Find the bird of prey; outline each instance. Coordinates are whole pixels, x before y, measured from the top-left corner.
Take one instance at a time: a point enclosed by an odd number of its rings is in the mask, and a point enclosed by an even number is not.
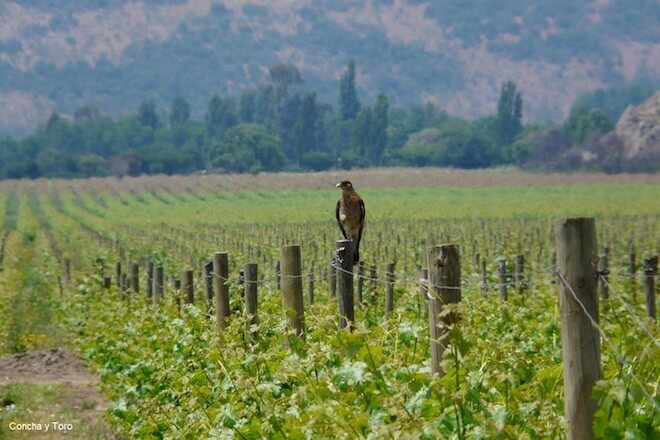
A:
[[[363,231],[366,212],[364,202],[354,189],[350,181],[345,180],[335,186],[342,189],[342,194],[336,205],[336,217],[338,225],[345,239],[351,239],[354,243],[354,264],[359,263],[359,247]]]

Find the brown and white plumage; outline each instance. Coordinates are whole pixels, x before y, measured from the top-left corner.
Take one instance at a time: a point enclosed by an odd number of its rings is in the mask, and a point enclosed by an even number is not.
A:
[[[350,181],[342,181],[335,186],[342,189],[342,194],[337,203],[336,208],[336,217],[338,225],[345,239],[351,239],[354,243],[354,264],[359,263],[359,248],[364,226],[366,212],[364,202],[354,189]]]

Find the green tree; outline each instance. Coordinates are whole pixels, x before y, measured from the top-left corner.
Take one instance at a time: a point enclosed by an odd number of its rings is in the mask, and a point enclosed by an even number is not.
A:
[[[507,81],[502,85],[497,110],[497,131],[501,145],[507,145],[511,144],[522,129],[522,110],[523,102],[521,93],[517,89],[516,84],[512,81]]]
[[[153,99],[150,99],[143,101],[138,110],[138,119],[141,124],[155,129],[160,126],[160,121],[156,112],[156,107],[155,103]]]
[[[311,92],[305,95],[302,101],[300,109],[299,116],[294,129],[294,141],[296,145],[296,157],[293,159],[298,163],[302,155],[308,151],[318,149],[318,116],[316,98],[316,93]]]
[[[373,118],[372,137],[369,144],[369,159],[373,165],[380,165],[384,151],[388,141],[388,136],[387,132],[388,126],[388,120],[389,104],[386,95],[382,94],[378,95],[373,112]]]
[[[255,122],[257,110],[257,93],[253,90],[245,90],[241,95],[239,110],[239,118],[242,123],[250,123]]]
[[[369,107],[364,107],[357,116],[352,127],[352,139],[351,143],[354,151],[358,156],[365,161],[368,161],[368,152],[373,141],[374,115],[372,109]]]
[[[354,60],[350,60],[344,74],[342,75],[340,83],[340,112],[342,120],[352,120],[356,118],[360,110],[361,106],[357,94],[355,82],[356,72]]]
[[[232,107],[229,101],[221,98],[218,94],[214,94],[209,103],[208,110],[205,118],[208,135],[220,139],[228,129],[236,125],[236,117]]]
[[[564,124],[564,128],[576,144],[582,144],[594,135],[609,133],[614,128],[614,124],[602,110],[596,109],[588,110],[584,108],[576,108],[571,113]]]
[[[271,134],[262,126],[255,124],[240,124],[227,130],[221,142],[215,143],[211,152],[212,162],[214,166],[233,171],[242,172],[275,171],[281,169],[285,162],[280,140],[275,136]]]
[[[170,126],[172,127],[184,124],[189,121],[190,117],[190,105],[187,100],[181,97],[177,97],[173,100],[169,117]]]

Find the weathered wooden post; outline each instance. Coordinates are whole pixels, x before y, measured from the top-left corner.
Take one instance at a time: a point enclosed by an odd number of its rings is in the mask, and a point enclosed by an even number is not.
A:
[[[153,285],[154,295],[154,301],[157,305],[163,299],[164,295],[164,269],[161,265],[155,268],[155,272],[153,281],[154,287]]]
[[[644,258],[644,281],[646,300],[646,304],[647,316],[656,320],[656,303],[655,299],[656,291],[656,276],[658,272],[658,255],[650,257]]]
[[[104,276],[104,281],[103,283],[104,289],[110,289],[112,282],[112,280],[110,276]]]
[[[336,297],[337,284],[336,286],[337,270],[337,266],[336,258],[334,257],[330,259],[329,270],[329,287],[331,297]]]
[[[602,299],[609,299],[609,283],[608,279],[609,271],[609,249],[605,246],[603,253],[599,255],[599,260],[598,271],[600,276],[599,278],[601,289],[601,295]]]
[[[115,275],[117,287],[121,289],[122,287],[122,276],[121,261],[117,261],[115,265]]]
[[[515,259],[514,274],[514,280],[517,287],[518,293],[521,294],[524,288],[525,283],[524,278],[524,255],[516,255]]]
[[[454,323],[457,317],[445,308],[450,304],[461,302],[461,286],[460,247],[455,244],[445,244],[447,245],[430,246],[427,250],[427,263],[429,279],[429,299],[428,303],[429,311],[430,346],[431,358],[431,366],[433,374],[444,374],[441,367],[442,355],[448,343],[447,338],[448,326]]]
[[[560,291],[562,353],[564,369],[564,398],[565,418],[568,424],[568,439],[579,440],[594,438],[592,426],[594,413],[597,409],[597,403],[590,397],[594,383],[601,378],[600,365],[600,339],[598,330],[595,325],[599,323],[599,307],[596,266],[597,262],[597,247],[595,223],[593,218],[569,218],[556,221],[555,233],[557,254],[557,268]]]
[[[147,269],[146,292],[146,297],[149,301],[150,300],[152,299],[153,291],[153,285],[154,267],[154,263],[150,261],[147,264]]]
[[[634,243],[631,239],[630,245],[629,256],[629,269],[630,285],[632,296],[632,300],[635,304],[637,301],[636,275],[636,256]]]
[[[293,329],[299,337],[304,338],[304,316],[302,284],[302,273],[301,250],[300,245],[283,245],[280,252],[281,272],[282,278],[281,285],[282,289],[285,314],[288,320],[289,328]]]
[[[71,284],[71,262],[69,258],[65,258],[64,261],[65,276],[65,280],[67,285]]]
[[[216,252],[213,256],[213,280],[216,302],[216,318],[219,329],[222,330],[226,327],[228,319],[230,315],[229,296],[229,287],[227,283],[229,273],[228,252]]]
[[[499,281],[499,290],[501,299],[505,301],[508,299],[507,283],[506,264],[506,260],[501,258],[497,260],[498,271]]]
[[[194,304],[194,291],[193,270],[185,270],[182,274],[182,279],[181,294],[185,299],[187,304]]]
[[[280,289],[281,287],[281,261],[278,260],[276,263],[275,268],[275,272],[277,284],[277,289]]]
[[[428,273],[429,273],[427,268],[421,268],[419,274],[420,272],[420,288],[419,295],[418,320],[425,313],[424,310],[428,311],[428,298],[429,286]]]
[[[137,263],[132,263],[131,266],[131,290],[135,293],[139,293],[139,264]]]
[[[370,269],[371,289],[373,293],[372,296],[372,302],[375,302],[376,298],[375,292],[376,292],[378,281],[377,271],[377,267],[376,265],[372,265],[371,264]]]
[[[247,318],[248,335],[258,336],[256,332],[252,333],[250,331],[250,327],[259,323],[257,311],[257,304],[258,268],[256,263],[248,263],[244,267],[245,298],[244,296],[245,306],[245,311]]]
[[[212,318],[214,314],[213,299],[214,296],[213,291],[213,261],[204,263],[205,296],[207,304],[206,306],[208,318]]]
[[[364,277],[364,270],[365,268],[364,261],[358,261],[357,284],[357,303],[362,305],[363,301],[363,297]]]
[[[482,294],[486,294],[489,288],[488,283],[487,269],[486,262],[486,258],[483,258],[481,261],[482,283],[481,287],[482,289]]]
[[[314,263],[312,262],[310,269],[308,273],[307,281],[308,293],[308,297],[310,305],[314,304]]]
[[[386,316],[389,316],[393,312],[394,306],[394,279],[395,263],[388,263],[386,267],[386,285],[385,306]]]
[[[355,318],[354,313],[353,280],[353,242],[350,240],[338,240],[336,243],[336,249],[337,255],[335,259],[337,266],[337,283],[339,310],[339,328],[342,329],[348,327],[352,331]]]

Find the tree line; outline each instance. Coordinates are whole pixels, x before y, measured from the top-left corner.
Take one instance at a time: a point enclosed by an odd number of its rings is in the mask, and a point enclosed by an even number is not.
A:
[[[192,118],[190,103],[183,97],[177,97],[171,102],[167,111],[161,111],[153,99],[143,100],[136,112],[114,118],[104,114],[94,105],[84,105],[77,108],[71,118],[54,113],[31,134],[21,139],[0,138],[0,178],[75,177],[189,173],[204,170],[238,173],[286,170],[296,171],[379,166],[440,166],[475,168],[508,165],[539,167],[565,167],[544,157],[558,140],[565,151],[587,143],[612,130],[614,124],[604,111],[586,106],[577,107],[563,124],[523,124],[523,96],[512,80],[502,84],[496,113],[474,120],[453,117],[431,103],[422,103],[407,109],[391,107],[387,95],[381,92],[370,106],[360,99],[356,82],[356,63],[350,60],[339,81],[337,106],[318,99],[315,92],[306,88],[297,66],[289,64],[278,64],[269,68],[269,80],[236,96],[215,94],[210,97],[204,116],[198,120]],[[599,162],[587,166],[600,168]]]

